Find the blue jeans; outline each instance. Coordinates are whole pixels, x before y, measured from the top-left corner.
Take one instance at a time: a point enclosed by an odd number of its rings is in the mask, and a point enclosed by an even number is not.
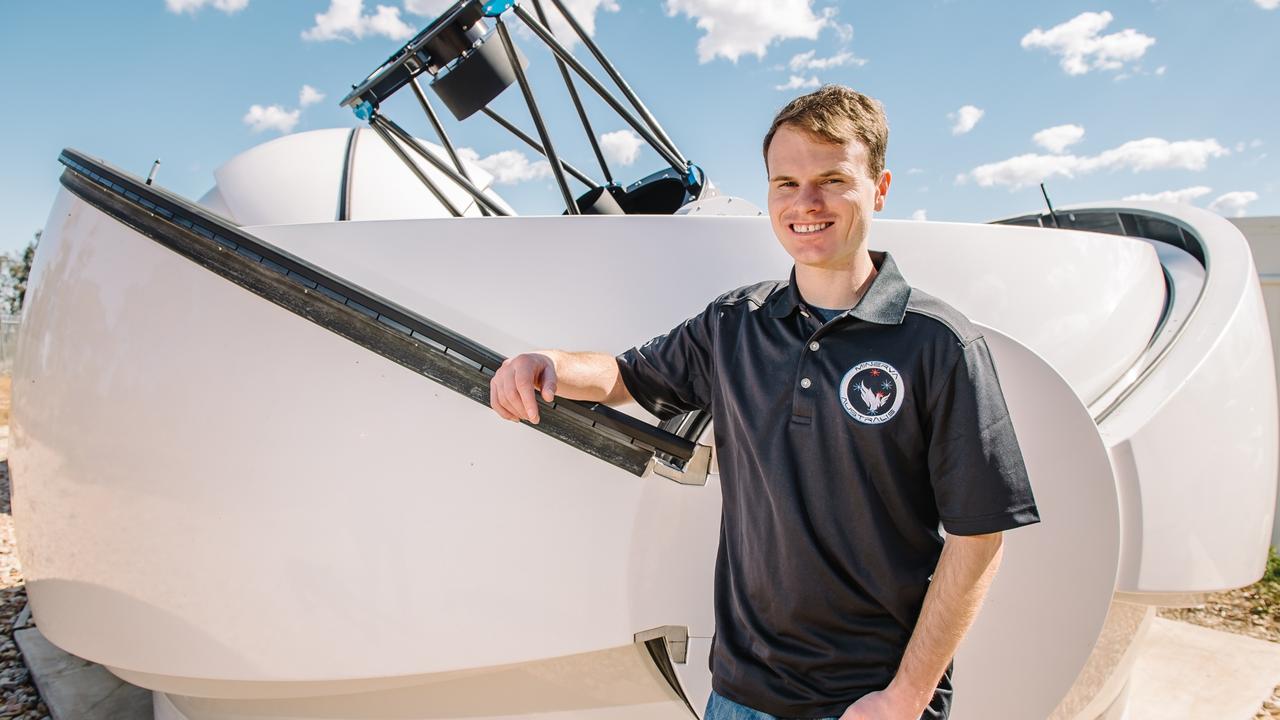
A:
[[[744,706],[726,698],[712,691],[704,713],[703,720],[781,720],[775,716]],[[825,720],[839,720],[835,717],[822,719]]]

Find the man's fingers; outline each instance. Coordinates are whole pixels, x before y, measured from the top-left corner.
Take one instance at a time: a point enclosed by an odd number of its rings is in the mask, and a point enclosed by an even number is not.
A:
[[[525,418],[521,402],[517,388],[517,382],[510,373],[504,380],[500,397],[504,408],[514,422]]]
[[[536,424],[540,420],[537,400],[540,386],[543,399],[549,403],[554,400],[556,388],[556,377],[553,365],[532,362],[526,357],[521,356],[503,363],[490,382],[490,405],[499,416],[512,421],[527,420]]]
[[[507,409],[503,399],[503,376],[495,375],[490,384],[490,404],[492,409],[504,420],[518,420]]]
[[[548,366],[543,371],[541,384],[542,390],[542,397],[545,402],[550,403],[554,401],[557,385],[555,372],[553,367]]]
[[[525,381],[517,383],[516,388],[519,394],[519,401],[525,413],[524,417],[534,424],[539,422],[537,402],[535,391],[532,382]]]

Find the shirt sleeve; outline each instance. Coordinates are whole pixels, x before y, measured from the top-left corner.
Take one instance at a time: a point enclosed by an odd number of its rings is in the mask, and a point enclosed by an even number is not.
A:
[[[985,339],[980,337],[967,344],[943,384],[933,405],[929,421],[931,428],[928,456],[930,475],[940,519],[947,533],[955,535],[974,535],[999,532],[1040,521],[1024,462]]]
[[[709,410],[711,405],[711,391],[714,365],[713,354],[714,323],[717,311],[714,301],[702,313],[687,320],[671,330],[617,356],[619,371],[626,388],[641,406],[662,420],[696,410]]]

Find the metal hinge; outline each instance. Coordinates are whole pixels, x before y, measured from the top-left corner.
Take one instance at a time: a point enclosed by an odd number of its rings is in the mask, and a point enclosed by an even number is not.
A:
[[[696,444],[693,456],[687,461],[682,468],[668,462],[656,453],[651,462],[651,467],[656,474],[684,485],[702,486],[706,484],[711,464],[712,449],[709,445]]]
[[[687,663],[689,629],[685,626],[667,625],[639,632],[634,635],[635,642],[646,645],[653,641],[661,639],[664,643],[667,655],[673,663],[682,664]]]

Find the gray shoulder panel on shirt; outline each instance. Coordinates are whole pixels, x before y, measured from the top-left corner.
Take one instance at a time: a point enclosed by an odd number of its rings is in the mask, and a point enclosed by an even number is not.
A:
[[[915,314],[929,318],[943,325],[965,346],[982,337],[981,331],[971,323],[965,315],[947,303],[916,288],[912,288],[906,311],[910,314]]]
[[[775,291],[784,290],[789,284],[785,281],[771,280],[747,285],[727,292],[715,299],[714,304],[718,306],[734,305],[746,302],[753,304],[756,308],[760,308]]]

